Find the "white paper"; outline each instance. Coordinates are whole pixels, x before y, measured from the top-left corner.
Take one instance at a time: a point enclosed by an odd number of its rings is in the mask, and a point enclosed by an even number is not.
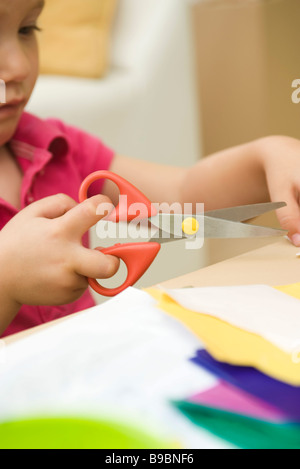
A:
[[[229,286],[176,289],[163,289],[168,295],[183,307],[199,313],[203,313],[220,319],[249,332],[257,334],[266,339],[282,350],[288,353],[300,352],[300,300],[292,297],[269,286],[263,285],[247,285],[243,286]]]
[[[5,363],[0,364],[0,421],[34,415],[80,415],[121,420],[141,426],[155,435],[178,441],[186,448],[228,448],[228,444],[192,424],[169,403],[173,399],[183,399],[214,386],[219,381],[209,373],[189,361],[197,349],[202,348],[201,343],[179,323],[156,308],[156,301],[146,293],[133,288],[130,288],[115,298],[23,339],[6,347]]]

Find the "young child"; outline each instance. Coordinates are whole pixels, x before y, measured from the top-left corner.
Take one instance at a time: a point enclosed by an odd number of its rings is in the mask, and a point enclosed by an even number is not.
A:
[[[108,182],[92,186],[95,194],[82,204],[78,204],[78,189],[83,179],[91,172],[101,169],[109,169],[133,183],[153,202],[204,202],[206,209],[270,201],[285,201],[288,207],[278,210],[278,217],[283,228],[288,230],[293,244],[300,244],[300,218],[298,201],[300,186],[300,141],[286,137],[269,137],[220,152],[187,169],[156,165],[116,155],[95,138],[58,120],[41,120],[24,112],[38,76],[38,55],[36,35],[38,17],[43,7],[42,0],[0,0],[0,78],[6,82],[6,104],[0,105],[0,294],[1,301],[0,320],[0,334],[5,335],[90,307],[94,304],[88,289],[87,277],[104,278],[112,276],[118,268],[118,259],[87,248],[86,231],[102,218],[95,212],[101,202],[118,201],[115,187]]]

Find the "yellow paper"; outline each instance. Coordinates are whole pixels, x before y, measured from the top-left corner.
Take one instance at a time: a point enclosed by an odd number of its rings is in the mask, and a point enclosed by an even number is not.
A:
[[[278,290],[289,295],[298,299],[300,299],[300,283],[296,283],[294,284],[286,285],[275,287]]]
[[[243,330],[236,327],[219,319],[183,308],[162,291],[157,289],[148,289],[147,292],[158,300],[158,307],[180,321],[202,341],[211,355],[219,361],[241,366],[248,366],[253,367],[274,378],[295,386],[300,386],[300,352],[298,357],[292,355],[284,352],[260,336]],[[278,290],[300,299],[300,284],[295,284],[286,286],[277,287]]]

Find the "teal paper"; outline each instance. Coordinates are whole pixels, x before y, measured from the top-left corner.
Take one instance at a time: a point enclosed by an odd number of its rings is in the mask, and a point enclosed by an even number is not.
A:
[[[195,424],[204,428],[219,437],[242,449],[300,449],[300,424],[276,424],[229,412],[184,401],[175,401],[174,404],[179,410]]]

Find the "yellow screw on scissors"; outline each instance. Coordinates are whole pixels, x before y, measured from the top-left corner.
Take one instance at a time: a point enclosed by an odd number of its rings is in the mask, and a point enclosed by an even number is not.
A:
[[[187,235],[195,235],[199,230],[199,223],[196,218],[192,217],[187,217],[182,223],[182,231]]]

